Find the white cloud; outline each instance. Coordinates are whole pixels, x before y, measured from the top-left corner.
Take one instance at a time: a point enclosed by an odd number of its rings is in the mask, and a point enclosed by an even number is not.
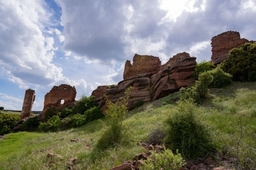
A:
[[[43,100],[43,96],[55,85],[66,83],[77,87],[78,97],[84,94],[88,95],[99,85],[105,85],[114,84],[122,80],[123,69],[125,60],[131,60],[135,53],[158,56],[164,62],[177,53],[185,51],[189,52],[199,60],[210,60],[211,54],[210,39],[219,33],[229,30],[239,31],[242,37],[256,40],[255,24],[256,6],[254,0],[239,1],[227,0],[223,1],[209,0],[180,0],[175,2],[168,0],[160,0],[149,2],[145,0],[102,1],[98,0],[78,0],[74,1],[66,0],[45,1],[41,0],[35,1],[25,0],[21,1],[15,0],[0,1],[0,58],[1,78],[16,83],[19,88],[25,89],[29,87],[35,89],[38,97],[35,105],[38,109],[40,104]],[[50,8],[55,1],[60,5],[59,13]]]
[[[4,109],[13,110],[20,110],[22,109],[23,99],[15,97],[9,95],[4,93],[0,93],[0,106],[4,107]]]
[[[50,81],[55,81],[59,79],[63,76],[61,73],[62,69],[51,63],[53,59],[54,54],[57,49],[54,45],[54,39],[45,34],[45,30],[47,25],[50,21],[51,14],[44,8],[44,4],[40,1],[19,1],[11,0],[9,1],[1,1],[0,4],[1,18],[0,23],[6,27],[0,27],[0,34],[1,38],[0,43],[0,56],[1,63],[5,63],[4,64],[5,69],[9,71],[9,78],[16,83],[21,87],[28,86],[31,84],[44,84]],[[27,75],[33,75],[34,82],[31,82]]]

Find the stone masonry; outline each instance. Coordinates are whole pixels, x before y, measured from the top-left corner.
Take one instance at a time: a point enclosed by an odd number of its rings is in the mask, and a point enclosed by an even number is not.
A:
[[[23,104],[22,110],[20,118],[20,120],[22,120],[26,118],[29,118],[31,113],[33,103],[35,99],[35,91],[31,89],[27,89],[25,92],[25,94]]]
[[[228,32],[224,32],[218,35],[213,37],[211,40],[212,51],[212,55],[211,59],[214,64],[218,64],[225,60],[227,57],[230,50],[234,48],[238,47],[243,44],[250,41],[246,40],[248,39],[240,38],[240,33],[235,31],[226,31]]]
[[[47,109],[51,107],[55,107],[56,109],[60,111],[69,106],[74,106],[76,101],[75,102],[76,94],[76,88],[73,86],[71,86],[66,84],[62,84],[59,86],[55,86],[45,95],[44,106],[43,110],[40,116],[40,119],[44,119],[44,114]]]

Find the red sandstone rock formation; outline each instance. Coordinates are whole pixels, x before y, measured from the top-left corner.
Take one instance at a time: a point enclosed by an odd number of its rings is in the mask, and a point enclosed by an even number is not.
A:
[[[176,55],[167,62],[166,64],[162,65],[159,64],[160,62],[159,58],[151,56],[145,56],[135,55],[136,60],[132,60],[134,61],[133,67],[132,65],[126,63],[124,70],[124,80],[120,82],[115,86],[100,86],[95,90],[92,93],[98,100],[100,106],[103,111],[106,109],[105,96],[113,102],[124,96],[124,91],[129,87],[133,87],[128,100],[128,108],[133,109],[137,103],[142,101],[146,102],[155,100],[170,94],[177,91],[181,88],[189,85],[194,82],[193,76],[196,63],[196,58],[191,56],[187,53],[183,52]],[[145,65],[145,67],[141,67],[141,72],[139,69],[138,65]],[[130,69],[131,73],[127,73]],[[142,60],[138,60],[142,57]],[[141,63],[138,61],[143,61]],[[147,63],[148,60],[150,64]],[[152,68],[149,67],[152,66]]]
[[[153,98],[151,99],[155,100],[170,94],[176,91],[178,91],[181,87],[185,87],[193,83],[194,81],[194,77],[193,79],[194,72],[196,65],[196,59],[195,57],[191,57],[188,53],[184,52],[183,53],[179,53],[174,56],[170,58],[168,62],[162,66],[159,72],[155,74],[151,77],[152,87],[151,93],[153,94]]]
[[[60,111],[66,107],[75,105],[76,90],[74,86],[73,87],[69,85],[65,84],[61,84],[60,86],[55,86],[45,95],[44,108],[41,114],[40,119],[44,119],[44,112],[49,108],[53,106],[58,110]]]
[[[141,55],[135,54],[133,58],[133,66],[129,60],[126,61],[125,66],[124,72],[123,74],[123,78],[126,79],[132,77],[132,76],[144,73],[155,73],[160,69],[161,63],[160,59],[157,57],[146,55]]]
[[[235,31],[226,31],[228,32],[224,32],[218,35],[213,37],[211,40],[212,51],[212,55],[211,59],[214,64],[218,64],[225,60],[227,57],[230,50],[234,48],[238,47],[243,44],[250,41],[247,41],[249,40],[242,38],[241,40],[240,35],[240,33]]]
[[[32,106],[35,99],[35,91],[31,89],[27,89],[25,93],[23,104],[22,110],[20,118],[20,120],[22,120],[26,118],[29,118],[31,114]]]

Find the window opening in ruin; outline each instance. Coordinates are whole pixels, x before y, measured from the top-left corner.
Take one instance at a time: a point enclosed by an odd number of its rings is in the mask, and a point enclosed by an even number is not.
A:
[[[65,104],[63,103],[65,102],[63,98],[60,102],[60,104]]]

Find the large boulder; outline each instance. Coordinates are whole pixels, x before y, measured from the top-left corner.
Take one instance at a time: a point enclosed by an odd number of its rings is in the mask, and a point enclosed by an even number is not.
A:
[[[133,61],[136,62],[131,65],[129,61],[127,61],[124,70],[124,79],[116,85],[108,86],[100,86],[92,92],[92,96],[96,97],[101,108],[104,112],[106,109],[106,98],[114,102],[120,98],[125,96],[125,90],[130,87],[132,87],[129,97],[128,102],[128,108],[131,109],[135,108],[139,103],[152,101],[160,98],[179,90],[182,87],[186,87],[194,82],[194,72],[196,65],[196,57],[191,57],[188,53],[184,52],[176,55],[167,62],[166,64],[162,65],[158,57],[142,55],[135,54]]]

